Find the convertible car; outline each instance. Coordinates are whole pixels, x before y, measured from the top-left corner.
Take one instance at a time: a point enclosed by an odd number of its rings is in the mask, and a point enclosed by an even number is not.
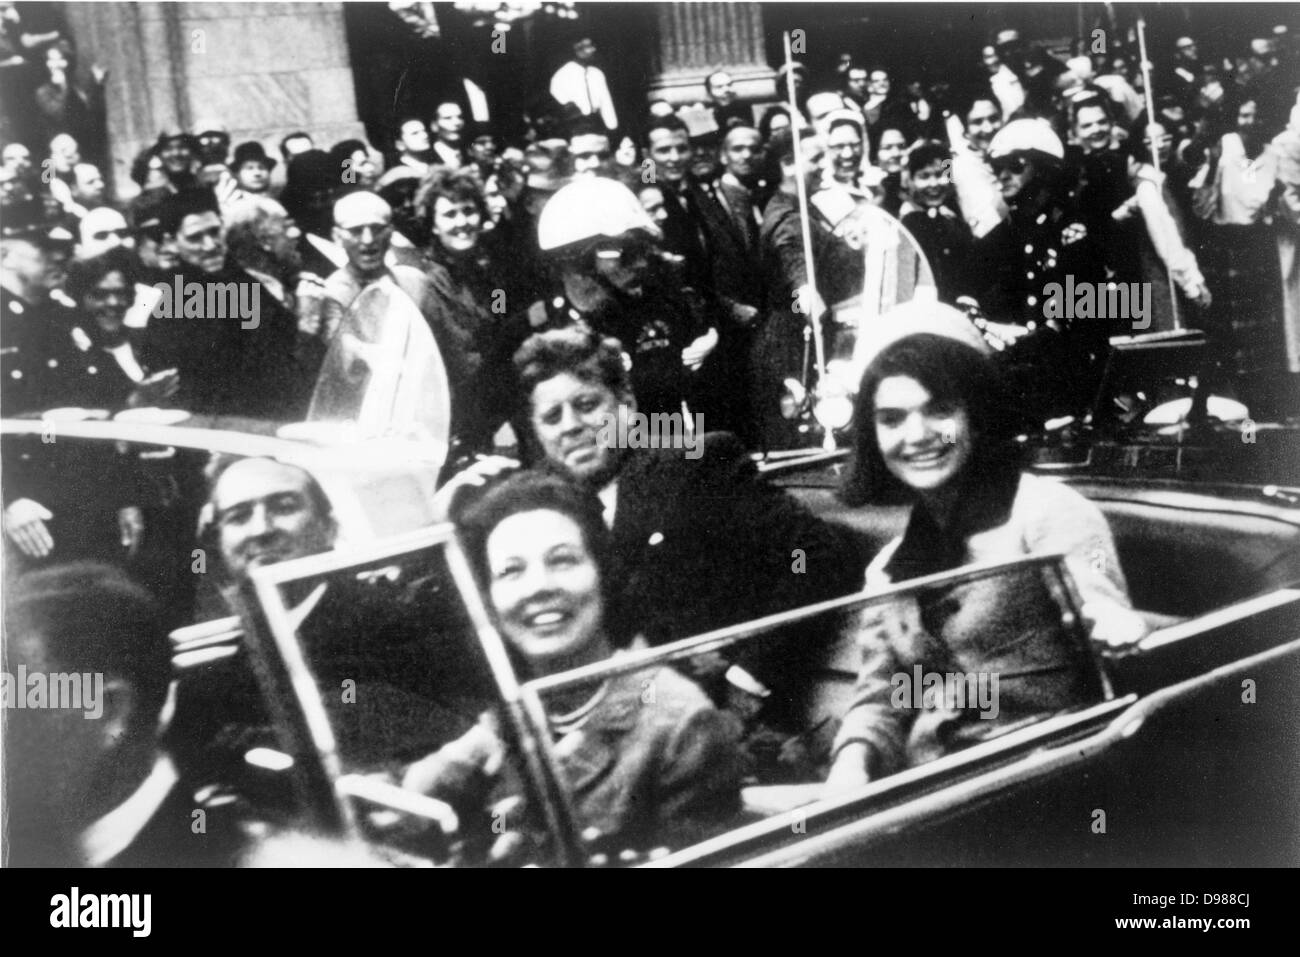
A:
[[[266,844],[268,834],[305,834],[324,847],[361,847],[384,862],[418,865],[695,866],[885,865],[1292,865],[1300,863],[1300,725],[1291,698],[1300,682],[1300,494],[1296,431],[1210,421],[1193,407],[1170,427],[1148,422],[1150,399],[1125,368],[1121,343],[1090,419],[1036,438],[1039,473],[1074,487],[1106,513],[1135,606],[1147,620],[1149,634],[1122,652],[1100,652],[1086,636],[1079,601],[1060,555],[1039,555],[912,580],[878,595],[855,594],[532,681],[521,681],[450,526],[438,523],[435,493],[448,456],[445,376],[428,341],[398,332],[424,329],[414,309],[376,289],[333,348],[307,423],[285,426],[191,416],[180,410],[57,410],[0,420],[5,504],[28,496],[52,513],[53,561],[90,557],[120,565],[162,599],[172,631],[175,695],[166,741],[200,805]],[[885,601],[946,602],[973,582],[1004,577],[1025,601],[1005,612],[1073,647],[1088,694],[1071,708],[998,723],[995,732],[847,793],[829,793],[818,761],[849,704],[860,658],[848,619]],[[617,677],[653,707],[656,673],[670,665],[696,674],[743,646],[794,637],[815,650],[803,681],[780,701],[780,734],[764,723],[769,706],[744,712],[748,760],[741,797],[699,827],[668,827],[647,846],[628,848],[593,834],[570,790],[546,704]],[[206,481],[215,458],[268,457],[311,473],[329,499],[338,531],[332,550],[254,569],[246,582],[226,580],[204,507]],[[402,769],[465,733],[490,712],[506,743],[506,800],[485,790],[471,811],[400,787]],[[823,440],[817,448],[769,454],[757,467],[822,517],[850,528],[872,554],[903,529],[904,509],[843,507],[835,494],[848,453]],[[1185,337],[1137,343],[1132,352],[1172,354],[1175,379],[1193,342]],[[32,559],[6,539],[6,583]]]
[[[362,841],[383,859],[402,863],[685,866],[890,865],[1294,865],[1300,859],[1300,734],[1290,697],[1300,685],[1300,488],[1104,474],[1091,463],[1047,463],[1041,472],[1068,483],[1100,506],[1111,523],[1133,599],[1153,630],[1125,654],[1099,654],[1085,638],[1073,585],[1058,555],[966,569],[907,583],[882,596],[853,595],[532,682],[519,681],[449,526],[436,524],[432,499],[443,453],[400,438],[341,445],[290,435],[260,435],[216,421],[103,421],[2,420],[6,487],[33,469],[65,501],[84,494],[85,469],[59,469],[56,462],[129,459],[146,531],[141,546],[121,550],[118,561],[169,599],[178,696],[171,738],[207,799],[259,827],[307,831],[328,840]],[[980,742],[842,794],[827,794],[818,778],[775,763],[750,769],[740,804],[715,826],[635,853],[591,842],[558,767],[546,701],[575,687],[690,662],[783,632],[840,633],[843,617],[880,601],[908,597],[927,602],[986,576],[1017,576],[1033,584],[1035,615],[1073,642],[1095,672],[1095,694],[1086,704],[1006,728]],[[307,468],[329,495],[341,529],[334,551],[257,569],[243,590],[216,589],[212,569],[196,564],[203,470],[213,454],[274,457]],[[419,636],[449,666],[428,679],[441,685],[437,710],[403,692],[356,695],[374,708],[338,707],[351,672],[340,672],[300,596],[319,591],[367,610],[359,634],[379,629],[388,617],[424,623]],[[498,855],[500,820],[485,802],[482,820],[468,820],[437,799],[401,790],[395,770],[460,734],[485,709],[501,715],[524,813],[512,854]],[[900,532],[905,515],[898,509],[843,509],[834,495],[843,452],[766,460],[759,467],[824,517],[851,527],[873,549]],[[804,697],[790,708],[808,739],[829,734],[847,704],[858,662],[851,637],[824,644]]]

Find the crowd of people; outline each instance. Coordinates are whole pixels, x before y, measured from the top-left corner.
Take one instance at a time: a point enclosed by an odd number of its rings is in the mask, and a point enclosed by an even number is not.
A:
[[[1293,415],[1298,356],[1295,240],[1300,133],[1295,107],[1294,42],[1284,31],[1255,41],[1231,66],[1201,60],[1190,36],[1154,64],[1150,117],[1139,73],[1124,55],[1083,54],[1061,61],[1009,30],[982,51],[988,84],[966,90],[911,81],[846,53],[837,89],[806,88],[798,64],[793,76],[802,137],[790,129],[789,107],[740,104],[726,72],[709,76],[706,103],[676,110],[663,100],[648,103],[636,144],[619,124],[590,40],[580,40],[516,143],[467,118],[466,105],[445,101],[429,116],[400,118],[395,142],[317,144],[309,131],[286,131],[272,156],[259,141],[231,144],[226,124],[215,118],[163,132],[131,165],[137,194],[126,203],[108,193],[92,121],[59,114],[28,140],[4,143],[5,291],[26,317],[14,320],[4,382],[10,412],[30,411],[57,393],[100,392],[70,372],[107,349],[119,350],[105,404],[119,404],[155,372],[176,370],[177,401],[188,408],[286,419],[302,415],[329,339],[358,291],[390,269],[419,304],[438,342],[451,382],[457,437],[466,451],[481,451],[512,413],[498,393],[512,354],[529,332],[579,322],[624,342],[643,407],[678,411],[682,403],[755,449],[787,447],[794,438],[777,411],[785,379],[806,379],[805,319],[812,312],[833,320],[871,279],[860,247],[875,209],[899,219],[928,264],[940,301],[976,305],[990,320],[1033,332],[1005,359],[1037,419],[1085,412],[1110,336],[1183,327],[1207,331],[1216,363],[1204,373],[1218,393],[1241,399],[1257,422]],[[111,273],[137,287],[175,279],[257,283],[267,315],[256,332],[226,341],[230,316],[187,319],[182,343],[170,342],[178,323],[150,322],[139,306],[119,323],[84,300],[105,277],[105,251],[125,248],[131,271]],[[1146,288],[1154,301],[1142,315],[1058,316],[1048,305],[1054,284],[1073,289]],[[73,344],[84,361],[60,361],[58,383],[37,372]],[[804,214],[812,232],[811,275],[800,237]],[[800,178],[808,187],[807,213],[795,199]],[[46,49],[73,55],[61,36]]]
[[[813,87],[798,63],[786,76],[796,106],[739,104],[728,73],[708,77],[706,104],[646,103],[638,143],[621,124],[589,38],[580,38],[519,142],[507,142],[450,99],[428,116],[397,117],[394,143],[318,143],[310,131],[286,130],[270,153],[261,142],[234,144],[220,119],[165,130],[131,165],[137,194],[123,203],[107,191],[84,97],[55,82],[38,139],[2,145],[0,269],[4,414],[173,406],[195,414],[301,421],[331,347],[365,290],[383,282],[409,299],[432,333],[450,388],[452,450],[438,508],[457,525],[492,615],[523,674],[536,678],[859,590],[1038,551],[1064,552],[1095,642],[1121,646],[1142,636],[1104,517],[1071,490],[1023,474],[1014,436],[1054,418],[1088,413],[1113,335],[1200,327],[1216,360],[1200,374],[1262,421],[1293,416],[1300,365],[1300,114],[1296,39],[1278,30],[1230,62],[1201,62],[1192,36],[1155,53],[1150,92],[1130,56],[1085,53],[1062,60],[1008,29],[981,51],[988,83],[966,90],[919,82],[847,53],[831,88]],[[41,753],[12,812],[20,849],[66,862],[206,860],[219,844],[197,845],[176,822],[106,837],[104,823],[127,802],[149,822],[168,815],[170,787],[193,770],[154,748],[166,683],[166,628],[187,622],[189,591],[94,564],[137,542],[141,512],[130,466],[105,453],[56,450],[15,459],[7,446],[4,527],[15,659],[52,670],[95,671],[148,692],[123,696],[116,737],[67,724],[65,749],[49,749],[39,715],[23,714],[14,731],[21,753]],[[878,605],[852,624],[864,656],[847,712],[826,716],[824,740],[805,754],[800,771],[845,789],[1100,694],[1089,659],[1023,606],[1028,585],[984,582],[952,603]],[[755,761],[753,720],[802,740],[795,703],[826,642],[803,631],[653,678],[660,705],[637,711],[645,684],[618,678],[550,715],[562,772],[583,820],[628,848],[657,846],[665,830],[732,820]],[[800,441],[780,402],[788,380],[808,373],[810,316],[830,328],[878,275],[867,254],[882,221],[916,253],[897,273],[932,289],[880,324],[857,393],[846,504],[912,503],[907,531],[878,554],[759,477],[749,453]],[[371,611],[375,596],[339,590],[301,602],[351,673],[421,703],[427,726],[392,779],[458,807],[479,804],[510,748],[489,694],[447,666],[457,647],[423,645],[402,613]],[[236,587],[252,567],[333,549],[337,529],[328,498],[306,471],[254,458],[213,467],[172,499],[201,512],[227,581]],[[890,676],[916,666],[939,673],[999,671],[1008,689],[1001,722],[976,721],[935,700],[921,719],[889,704]],[[703,415],[702,453],[611,446],[597,437],[619,410]],[[1051,311],[1051,288],[1148,284],[1155,301],[1148,317]],[[203,297],[181,310],[179,289],[253,289],[253,313]],[[72,52],[63,39],[20,39],[24,54],[65,72]],[[205,742],[220,736],[220,706],[256,725],[266,713],[229,696],[206,713]],[[51,501],[58,474],[78,473],[97,490]],[[970,318],[977,313],[1018,335],[992,349]],[[91,594],[122,610],[112,622],[84,611]],[[493,455],[508,423],[522,462]],[[251,670],[233,679],[257,697]],[[792,551],[816,573],[792,573]],[[78,628],[103,640],[68,641]]]

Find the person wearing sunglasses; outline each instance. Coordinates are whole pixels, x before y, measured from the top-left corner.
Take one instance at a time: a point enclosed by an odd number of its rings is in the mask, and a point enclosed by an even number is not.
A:
[[[628,355],[633,389],[642,412],[680,413],[683,401],[695,403],[699,387],[699,371],[719,341],[712,313],[678,281],[661,248],[662,233],[627,185],[600,177],[584,177],[559,190],[543,209],[538,223],[539,245],[544,259],[553,264],[560,279],[560,290],[534,307],[531,325],[558,328],[581,324],[602,335],[619,339]]]
[[[1049,308],[1052,285],[1100,283],[1106,278],[1097,245],[1070,203],[1064,176],[1064,147],[1045,119],[1020,119],[1006,124],[989,143],[988,160],[1009,211],[1009,216],[975,244],[981,262],[985,285],[977,298],[986,313],[996,321],[1023,326],[1028,332],[1003,354],[1030,426],[1040,424],[1052,417],[1081,414],[1095,392],[1095,379],[1108,347],[1106,324],[1089,320],[1071,321]]]

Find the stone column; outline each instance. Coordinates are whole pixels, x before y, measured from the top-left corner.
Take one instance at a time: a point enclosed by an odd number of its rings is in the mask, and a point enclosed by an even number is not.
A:
[[[747,103],[771,100],[776,96],[775,74],[765,61],[762,4],[729,2],[695,3],[658,3],[658,45],[655,75],[650,84],[648,96],[665,100],[676,105],[707,101],[704,81],[710,73],[723,68],[731,75],[738,97]]]
[[[256,3],[74,2],[66,5],[70,31],[77,46],[83,70],[95,62],[109,70],[105,88],[109,140],[115,184],[120,195],[135,190],[129,178],[130,161],[140,149],[152,143],[163,127],[177,125],[189,129],[194,122],[213,119],[225,122],[234,145],[245,140],[261,140],[270,154],[277,156],[279,138],[293,129],[309,131],[323,148],[345,137],[365,137],[358,119],[341,3]],[[275,172],[283,176],[283,163]]]

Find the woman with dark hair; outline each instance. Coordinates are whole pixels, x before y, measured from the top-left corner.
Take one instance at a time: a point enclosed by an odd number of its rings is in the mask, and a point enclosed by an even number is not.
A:
[[[778,105],[770,107],[766,110],[759,122],[759,131],[765,144],[770,142],[775,133],[782,129],[787,129],[790,125],[790,113],[787,107]]]
[[[1131,607],[1109,527],[1099,509],[1068,487],[1021,471],[1022,456],[1014,437],[1016,417],[1005,398],[986,344],[962,315],[947,305],[912,303],[883,320],[879,333],[883,347],[866,368],[857,402],[854,459],[843,490],[844,501],[854,506],[900,498],[913,502],[907,529],[875,557],[865,574],[868,592],[973,563],[1009,560],[1025,555],[1061,553],[1078,589],[1094,642],[1121,646],[1140,639],[1146,627]],[[837,737],[830,787],[850,788],[1101,696],[1100,680],[1090,659],[1060,631],[1059,611],[1046,593],[1040,573],[1032,570],[989,577],[865,608],[855,621],[863,656],[853,701]],[[918,673],[997,677],[991,713],[978,713],[927,687],[919,710],[897,705],[897,676]]]
[[[1206,163],[1192,180],[1194,210],[1202,221],[1199,250],[1207,281],[1214,294],[1214,304],[1203,314],[1203,326],[1220,361],[1214,378],[1247,405],[1254,421],[1277,421],[1298,411],[1292,383],[1288,382],[1286,347],[1282,317],[1285,294],[1276,234],[1296,232],[1296,210],[1284,203],[1285,185],[1279,177],[1281,153],[1270,141],[1272,117],[1260,114],[1258,100],[1246,97],[1235,110],[1231,131],[1225,132],[1208,152]]]
[[[644,850],[662,845],[678,846],[728,822],[739,806],[740,760],[734,721],[713,707],[701,689],[671,669],[658,667],[553,694],[545,701],[559,767],[581,827],[598,831],[608,847]],[[627,625],[615,608],[610,539],[598,497],[566,478],[546,472],[521,472],[500,481],[459,512],[457,527],[493,618],[523,678],[538,678],[616,657]],[[403,786],[450,801],[464,821],[483,811],[485,798],[508,763],[497,715],[489,713],[470,732],[407,769]]]
[[[880,194],[879,205],[892,216],[898,217],[905,197],[905,191],[902,181],[908,150],[908,137],[901,124],[890,124],[880,128],[874,151],[874,164],[885,174],[878,188]]]
[[[126,326],[127,315],[136,297],[136,286],[141,270],[134,255],[125,248],[117,247],[88,260],[76,260],[70,264],[65,290],[77,303],[82,321],[72,330],[73,341],[86,357],[85,375],[79,377],[79,401],[89,406],[118,410],[128,407],[155,405],[174,395],[180,385],[176,369],[152,371],[147,355],[141,350],[140,331]]]
[[[476,418],[461,433],[472,446],[488,446],[493,429],[504,421],[504,397],[500,395],[499,369],[508,363],[508,352],[496,344],[503,341],[502,326],[508,313],[517,313],[528,299],[515,295],[504,269],[498,268],[490,259],[484,240],[484,226],[490,215],[475,172],[436,166],[425,176],[414,198],[417,214],[431,229],[425,269],[432,286],[433,298],[445,318],[444,325],[468,360],[470,398],[462,404]],[[520,341],[517,336],[507,338],[512,345]]]

